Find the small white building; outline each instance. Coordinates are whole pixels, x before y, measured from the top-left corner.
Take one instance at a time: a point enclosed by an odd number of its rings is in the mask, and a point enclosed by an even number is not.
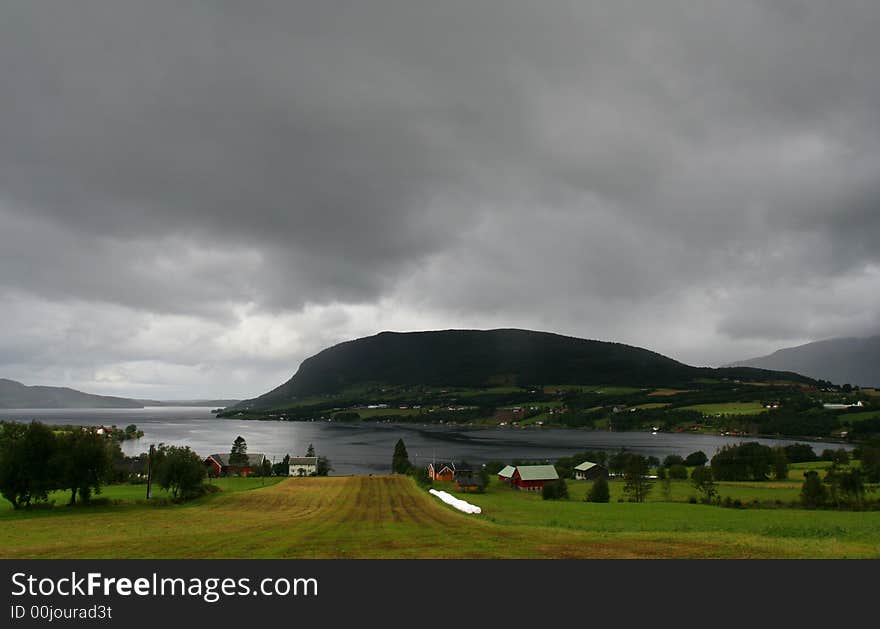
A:
[[[291,457],[289,460],[289,476],[294,477],[300,477],[316,475],[317,473],[318,456],[313,457]]]

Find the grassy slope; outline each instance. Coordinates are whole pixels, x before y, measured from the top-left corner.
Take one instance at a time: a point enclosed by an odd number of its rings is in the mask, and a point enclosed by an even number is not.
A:
[[[156,507],[133,504],[75,509],[59,508],[18,513],[8,510],[0,511],[0,557],[257,557],[421,557],[880,557],[880,512],[855,513],[795,510],[739,510],[671,502],[590,504],[579,500],[587,484],[572,484],[572,501],[552,502],[493,483],[488,493],[467,498],[485,509],[482,516],[464,516],[439,502],[404,476],[290,479],[251,491],[229,491],[183,506]],[[243,489],[241,483],[231,482],[229,489]],[[676,491],[688,492],[685,483]]]
[[[701,404],[681,407],[682,410],[692,410],[699,411],[708,415],[720,414],[725,415],[751,415],[768,411],[758,402],[730,402],[727,403]]]

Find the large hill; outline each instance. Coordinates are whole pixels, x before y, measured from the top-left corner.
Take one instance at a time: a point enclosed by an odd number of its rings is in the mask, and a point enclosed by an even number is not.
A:
[[[751,369],[716,369],[692,367],[651,351],[618,343],[588,340],[548,333],[513,329],[492,330],[453,330],[401,333],[388,332],[339,344],[308,358],[290,380],[260,397],[242,402],[238,408],[261,409],[276,408],[305,397],[333,393],[368,384],[403,385],[482,387],[503,385],[576,384],[655,386],[681,385],[699,378],[740,378],[754,380],[807,380],[801,376]]]
[[[832,381],[837,384],[847,383],[862,386],[880,386],[880,335],[864,338],[837,338],[810,343],[796,347],[781,349],[769,355],[736,362],[731,366],[743,366],[767,369],[794,371],[814,378]]]
[[[12,409],[29,408],[140,408],[144,405],[135,400],[117,397],[93,395],[81,392],[70,388],[43,386],[27,386],[19,382],[7,379],[0,379],[0,408]]]

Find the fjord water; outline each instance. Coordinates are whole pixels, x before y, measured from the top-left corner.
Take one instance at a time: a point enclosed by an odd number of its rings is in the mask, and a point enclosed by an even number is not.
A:
[[[37,420],[49,424],[124,426],[135,423],[144,433],[144,438],[124,442],[121,447],[126,454],[135,455],[147,450],[150,444],[163,443],[190,447],[202,456],[229,451],[233,441],[239,434],[245,438],[250,452],[263,453],[279,461],[285,454],[304,455],[309,444],[314,444],[317,453],[330,459],[334,475],[388,474],[395,442],[402,437],[414,464],[425,465],[433,459],[478,462],[492,460],[555,459],[585,450],[617,451],[621,448],[661,459],[669,454],[686,455],[700,449],[710,457],[725,444],[741,442],[744,438],[703,434],[589,431],[574,429],[553,429],[475,428],[417,424],[251,421],[215,418],[208,407],[149,407],[141,409],[30,409],[0,410],[0,420],[26,421]],[[796,441],[789,439],[746,439],[773,446],[787,445]],[[810,442],[817,454],[826,448],[851,447],[829,442]]]

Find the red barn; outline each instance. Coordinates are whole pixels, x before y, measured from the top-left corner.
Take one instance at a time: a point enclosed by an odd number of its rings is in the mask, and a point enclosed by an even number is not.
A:
[[[230,465],[229,462],[230,453],[224,454],[213,454],[207,457],[204,464],[209,468],[209,474],[213,476],[247,476],[253,474],[259,474],[265,458],[265,454],[247,454],[247,463],[243,465]]]
[[[558,480],[558,473],[553,465],[532,465],[528,466],[519,466],[515,469],[511,478],[511,485],[521,490],[536,491],[540,491],[546,483]]]
[[[498,477],[500,481],[510,484],[515,468],[512,466],[508,465],[501,469],[498,473]]]

